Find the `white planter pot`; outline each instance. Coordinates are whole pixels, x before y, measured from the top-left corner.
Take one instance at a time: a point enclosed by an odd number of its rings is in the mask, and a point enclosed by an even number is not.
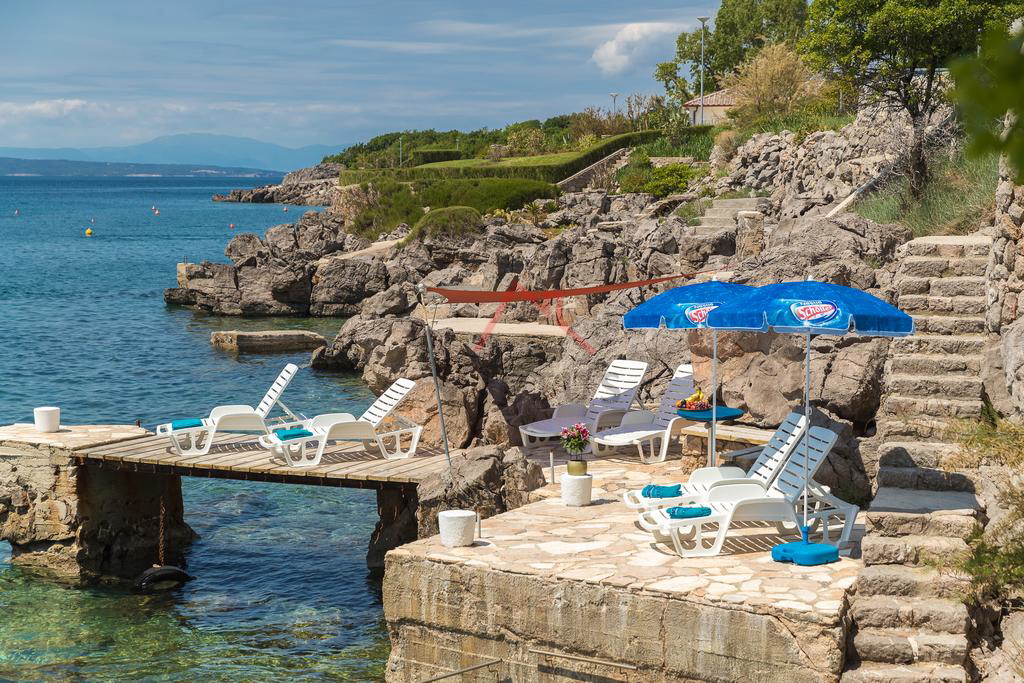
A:
[[[563,474],[561,478],[561,496],[563,503],[567,506],[577,507],[591,504],[592,484],[593,479],[591,474],[579,476]]]
[[[34,422],[36,431],[43,433],[51,433],[59,431],[60,425],[60,407],[39,407],[34,409]]]
[[[477,520],[476,512],[465,510],[447,510],[438,513],[438,520],[442,545],[446,547],[458,547],[471,546],[475,540]]]

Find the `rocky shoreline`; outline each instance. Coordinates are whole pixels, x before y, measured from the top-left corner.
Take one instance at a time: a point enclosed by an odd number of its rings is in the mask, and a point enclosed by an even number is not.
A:
[[[250,189],[235,189],[226,194],[216,194],[212,196],[213,201],[224,202],[276,203],[312,206],[329,206],[335,198],[338,174],[342,168],[341,164],[323,163],[315,166],[288,173],[280,184],[271,184]]]

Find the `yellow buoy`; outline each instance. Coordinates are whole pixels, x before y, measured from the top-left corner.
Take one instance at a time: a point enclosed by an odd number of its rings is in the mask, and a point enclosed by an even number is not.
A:
[[[87,228],[85,231],[85,236],[90,237],[93,235],[93,231],[91,228]]]

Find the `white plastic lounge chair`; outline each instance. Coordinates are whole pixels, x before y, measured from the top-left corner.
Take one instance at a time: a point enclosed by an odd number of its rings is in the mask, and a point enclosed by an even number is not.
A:
[[[711,556],[719,554],[733,522],[740,521],[758,521],[775,522],[783,533],[785,523],[799,528],[800,521],[796,511],[803,489],[805,451],[807,455],[807,478],[811,479],[834,445],[837,435],[831,430],[821,427],[810,427],[775,480],[766,490],[758,483],[713,483],[702,504],[712,511],[707,516],[682,519],[672,519],[665,508],[641,512],[639,522],[644,529],[670,537],[678,554],[684,557]],[[705,543],[705,524],[716,527],[709,545]],[[683,532],[693,529],[691,548],[683,546],[689,535]],[[841,544],[849,539],[839,539]]]
[[[808,487],[810,508],[809,513],[812,531],[820,526],[824,543],[830,543],[830,527],[833,519],[843,525],[837,543],[837,547],[842,547],[849,542],[857,516],[860,510],[858,506],[840,499],[833,495],[827,487],[811,480]]]
[[[415,385],[414,381],[400,377],[357,419],[348,413],[335,413],[319,415],[309,420],[291,424],[260,437],[259,442],[262,446],[285,458],[290,466],[315,466],[319,464],[329,441],[358,441],[375,443],[383,456],[388,459],[407,458],[415,453],[423,428],[400,416],[391,414]],[[316,453],[307,456],[308,445],[316,443]],[[397,428],[382,427],[385,420]],[[379,432],[378,427],[390,430]]]
[[[276,405],[293,421],[304,419],[302,415],[296,415],[279,399],[299,369],[295,364],[287,364],[270,387],[256,408],[246,405],[230,405],[218,406],[212,409],[208,417],[199,419],[178,420],[156,426],[156,435],[169,438],[174,449],[180,455],[204,455],[208,453],[213,443],[214,437],[218,431],[255,432],[267,433],[270,413]]]
[[[664,462],[669,447],[678,427],[691,423],[677,415],[676,403],[692,394],[694,390],[693,369],[691,364],[683,364],[678,366],[662,396],[657,413],[646,411],[632,411],[623,416],[619,427],[608,429],[594,435],[592,441],[595,454],[602,455],[620,447],[631,446],[636,447],[641,461],[646,463]]]
[[[562,429],[578,423],[586,424],[592,433],[618,425],[634,401],[636,393],[648,367],[648,363],[629,360],[615,360],[610,364],[589,405],[568,404],[557,407],[552,418],[521,426],[520,431],[524,447],[544,445],[560,439]]]
[[[705,467],[697,469],[691,474],[687,483],[682,486],[680,496],[659,498],[643,496],[642,489],[626,491],[623,502],[631,509],[644,510],[702,502],[714,482],[742,483],[755,482],[767,489],[790,456],[806,430],[808,421],[801,413],[792,412],[785,418],[766,445],[734,452],[730,455],[760,450],[760,454],[748,473],[736,466]]]

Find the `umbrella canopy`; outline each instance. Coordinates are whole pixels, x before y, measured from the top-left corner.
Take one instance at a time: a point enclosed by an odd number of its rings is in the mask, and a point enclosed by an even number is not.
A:
[[[707,324],[709,328],[766,332],[770,329],[782,333],[878,336],[896,337],[913,334],[913,318],[892,305],[866,292],[835,284],[812,281],[798,281],[767,285],[754,289],[741,299],[735,299],[709,313]]]
[[[706,327],[708,314],[717,307],[754,291],[753,287],[727,282],[709,281],[670,289],[644,302],[625,314],[623,324],[625,329],[655,329],[663,327],[670,329],[693,329]]]
[[[755,288],[744,285],[713,280],[706,282],[687,285],[668,290],[639,305],[624,315],[623,324],[625,329],[701,329],[706,328],[708,315],[719,306],[749,294]],[[709,464],[716,465],[716,424],[718,415],[717,408],[717,332],[713,332],[712,399],[712,418],[709,429],[708,451]]]
[[[810,420],[810,355],[812,334],[900,337],[913,334],[913,318],[895,307],[868,293],[844,286],[808,280],[767,285],[752,290],[746,295],[714,309],[708,314],[707,325],[712,329],[803,334],[806,339],[804,410]],[[781,550],[778,559],[795,549],[798,556],[832,557],[831,553],[820,554],[821,544],[808,544],[807,455],[805,451],[804,468],[802,545],[786,549],[790,544],[775,547]],[[816,564],[817,559],[805,563]]]

